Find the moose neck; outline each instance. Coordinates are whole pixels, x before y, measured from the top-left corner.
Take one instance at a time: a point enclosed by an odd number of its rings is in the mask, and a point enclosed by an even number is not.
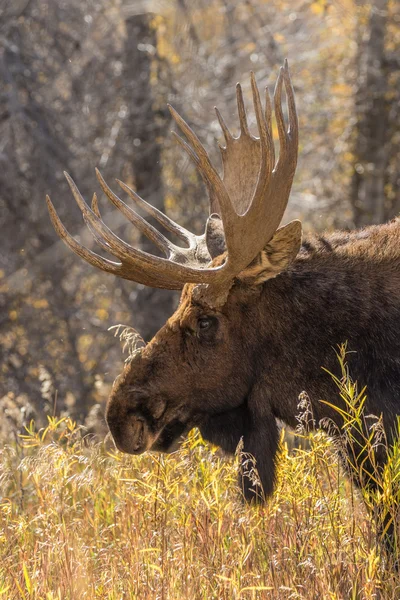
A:
[[[316,237],[305,240],[297,259],[287,271],[265,283],[260,298],[256,337],[254,357],[257,381],[262,383],[275,416],[292,426],[296,424],[298,395],[305,390],[310,397],[316,422],[325,417],[337,419],[337,415],[320,402],[321,398],[337,405],[339,394],[331,376],[324,369],[340,376],[339,362],[336,354],[340,345],[347,342],[350,375],[361,387],[367,384],[369,392],[367,409],[380,416],[385,396],[400,397],[400,366],[397,358],[400,354],[400,278],[393,285],[393,258],[386,240],[389,226],[373,227],[359,232],[335,234],[325,237]],[[400,238],[400,228],[397,223],[397,233]]]

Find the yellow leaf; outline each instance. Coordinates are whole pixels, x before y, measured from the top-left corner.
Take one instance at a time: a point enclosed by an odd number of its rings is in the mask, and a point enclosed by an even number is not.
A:
[[[323,2],[315,2],[311,4],[310,8],[312,13],[316,15],[319,15],[323,13],[325,9],[325,3]]]
[[[104,309],[101,308],[96,310],[96,315],[99,319],[103,321],[108,319],[109,315],[108,311]]]
[[[249,53],[254,51],[255,49],[256,51],[256,44],[253,42],[249,42],[241,49],[244,51],[249,52]]]
[[[151,27],[156,28],[157,28],[164,23],[164,17],[160,15],[155,15],[157,16],[154,16],[150,23]]]
[[[25,563],[23,563],[23,571],[25,583],[29,595],[31,595],[32,591],[32,585],[27,568]]]
[[[168,210],[174,209],[176,206],[176,202],[175,197],[171,194],[167,193],[169,194],[166,194],[164,201],[165,208]]]
[[[352,88],[351,86],[344,83],[340,83],[332,86],[331,89],[332,94],[339,96],[347,96],[345,97],[351,96],[352,92]]]
[[[47,300],[45,299],[37,299],[32,302],[32,306],[37,309],[47,308],[49,305]]]

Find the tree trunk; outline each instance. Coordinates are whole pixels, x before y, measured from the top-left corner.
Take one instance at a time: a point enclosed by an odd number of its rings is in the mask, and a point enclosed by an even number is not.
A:
[[[388,86],[388,76],[385,66],[385,37],[387,22],[387,0],[373,0],[365,39],[359,44],[358,55],[358,77],[356,97],[356,135],[354,151],[354,170],[351,187],[351,199],[353,207],[355,224],[360,227],[370,224],[382,222],[388,218],[385,194],[385,182],[389,159],[390,135],[388,124],[388,103],[386,99],[386,94]]]
[[[128,120],[128,134],[131,141],[132,155],[131,160],[137,193],[164,212],[164,198],[162,177],[161,154],[159,139],[163,137],[169,122],[165,119],[165,114],[155,110],[155,100],[151,82],[152,61],[156,59],[156,33],[150,26],[150,14],[139,14],[126,19],[127,35],[125,53],[124,75],[127,103],[130,112]],[[145,339],[152,337],[172,313],[177,294],[169,291],[153,289],[138,285],[130,295],[132,301],[135,327],[139,330]],[[141,240],[141,248],[153,254],[157,252],[154,245],[143,236]]]

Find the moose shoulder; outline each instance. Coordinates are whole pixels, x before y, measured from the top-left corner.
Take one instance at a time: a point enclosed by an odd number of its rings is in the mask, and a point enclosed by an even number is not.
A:
[[[296,424],[298,396],[305,389],[311,400],[315,423],[331,418],[340,427],[340,413],[320,402],[320,398],[340,407],[341,400],[332,379],[321,366],[333,372],[337,371],[336,347],[348,341],[351,375],[368,389],[366,412],[382,417],[389,442],[400,407],[400,220],[358,231],[302,239],[301,226],[297,220],[279,228],[287,203],[297,162],[298,128],[293,92],[287,62],[278,75],[273,102],[279,138],[279,159],[275,155],[271,124],[272,106],[267,92],[263,108],[253,75],[251,84],[259,138],[252,135],[248,129],[241,88],[236,86],[241,136],[233,138],[217,110],[226,145],[222,148],[223,176],[218,175],[200,141],[173,108],[171,114],[189,143],[175,136],[200,171],[210,195],[210,213],[203,236],[195,236],[146,203],[125,184],[118,182],[133,202],[186,244],[183,248],[172,243],[111,191],[98,172],[99,184],[110,201],[164,253],[163,259],[133,248],[110,231],[101,218],[96,197],[88,207],[71,178],[66,176],[85,220],[100,247],[116,257],[118,262],[111,261],[80,245],[64,228],[48,198],[49,211],[56,231],[72,250],[96,267],[134,281],[160,288],[183,289],[179,307],[158,333],[126,367],[115,383],[107,408],[107,420],[118,449],[135,455],[151,449],[169,451],[179,437],[189,429],[198,425],[204,437],[232,453],[243,439],[243,455],[254,456],[264,495],[272,493],[278,440],[277,418],[292,426]],[[260,495],[260,490],[244,477],[244,494],[250,500]],[[287,100],[287,125],[283,115],[281,95],[284,86]]]

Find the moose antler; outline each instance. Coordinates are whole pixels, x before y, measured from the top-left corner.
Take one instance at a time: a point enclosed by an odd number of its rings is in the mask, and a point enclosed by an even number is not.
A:
[[[279,136],[280,150],[276,163],[271,123],[272,106],[266,89],[266,106],[264,114],[254,74],[251,74],[251,87],[259,137],[252,136],[248,128],[241,87],[237,84],[237,100],[241,135],[237,139],[232,136],[218,110],[216,111],[227,145],[221,148],[224,172],[222,179],[211,163],[206,151],[194,132],[173,108],[169,106],[173,119],[190,144],[174,133],[176,139],[196,165],[209,192],[211,212],[219,215],[222,221],[227,253],[222,265],[208,266],[215,253],[207,244],[207,239],[215,238],[217,215],[213,214],[208,219],[205,232],[202,236],[195,236],[146,202],[124,183],[116,181],[138,206],[143,209],[168,231],[175,234],[187,244],[186,248],[177,247],[111,191],[98,171],[96,173],[102,190],[117,209],[164,253],[165,258],[152,255],[129,245],[113,233],[101,219],[95,194],[90,207],[85,201],[70,176],[65,174],[75,199],[92,234],[101,247],[119,259],[117,263],[100,256],[78,243],[64,228],[48,196],[47,201],[51,219],[58,234],[72,250],[91,264],[107,272],[153,287],[179,289],[187,282],[207,284],[215,290],[229,289],[233,278],[249,265],[270,240],[278,227],[286,207],[297,163],[298,127],[294,96],[287,61],[281,67],[274,91],[274,107]],[[282,109],[282,89],[284,85],[287,99],[289,128],[286,127]],[[218,303],[218,294],[212,293],[212,303]],[[220,224],[218,236],[224,235]]]

